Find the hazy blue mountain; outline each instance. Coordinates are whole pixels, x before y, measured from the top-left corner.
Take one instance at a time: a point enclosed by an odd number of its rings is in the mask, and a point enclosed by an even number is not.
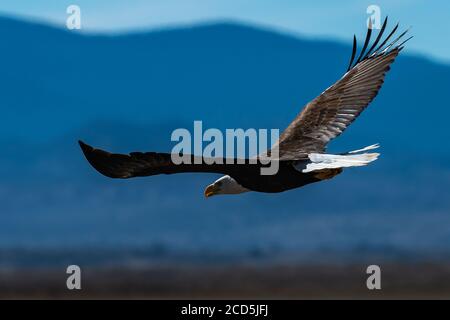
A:
[[[76,143],[80,138],[94,145],[120,152],[139,150],[171,151],[170,132],[179,127],[192,128],[193,120],[203,120],[204,128],[285,128],[308,101],[324,90],[344,73],[351,53],[351,34],[347,44],[321,40],[298,38],[235,23],[221,23],[114,36],[86,35],[6,18],[0,18],[0,77],[2,121],[0,128],[0,207],[0,245],[4,247],[27,246],[138,246],[161,245],[182,250],[219,250],[237,252],[252,250],[282,250],[304,252],[320,249],[339,250],[414,250],[426,252],[431,248],[447,250],[450,231],[447,221],[450,217],[450,151],[447,119],[450,115],[450,66],[439,64],[425,58],[409,55],[407,47],[394,64],[378,97],[351,128],[331,146],[331,150],[345,151],[377,142],[381,143],[382,158],[368,168],[351,170],[332,181],[277,195],[247,194],[241,196],[204,199],[202,193],[204,186],[215,179],[217,175],[197,175],[165,176],[125,181],[108,180],[94,172],[83,159]]]

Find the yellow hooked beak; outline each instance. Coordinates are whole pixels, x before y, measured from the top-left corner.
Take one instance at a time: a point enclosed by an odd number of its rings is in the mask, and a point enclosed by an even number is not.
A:
[[[210,197],[214,195],[219,191],[219,187],[213,184],[207,186],[204,192],[205,197]]]

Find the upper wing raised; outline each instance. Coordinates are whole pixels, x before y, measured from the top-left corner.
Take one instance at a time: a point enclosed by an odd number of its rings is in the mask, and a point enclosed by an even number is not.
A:
[[[398,28],[398,24],[380,45],[378,45],[381,39],[387,23],[387,17],[376,39],[367,52],[366,51],[369,44],[372,30],[369,26],[364,46],[355,62],[356,46],[356,40],[354,36],[352,57],[346,74],[339,80],[316,98],[307,104],[301,112],[281,135],[278,144],[280,159],[284,160],[301,158],[312,152],[323,152],[328,142],[342,133],[368,105],[377,94],[384,81],[384,77],[391,64],[402,49],[404,44],[409,38],[397,46],[397,42],[405,35],[407,30],[390,43],[385,45]]]

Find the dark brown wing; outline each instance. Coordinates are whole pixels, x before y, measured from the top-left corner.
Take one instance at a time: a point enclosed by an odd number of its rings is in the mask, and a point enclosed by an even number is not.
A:
[[[357,60],[353,65],[356,51],[356,42],[355,37],[352,56],[347,73],[333,85],[327,89],[319,96],[305,106],[303,110],[281,135],[278,144],[280,159],[284,160],[304,158],[309,152],[323,152],[328,142],[342,133],[368,105],[374,99],[383,83],[384,77],[390,66],[401,50],[408,39],[399,45],[394,45],[405,35],[406,31],[389,44],[384,46],[396,31],[398,24],[383,42],[377,47],[387,23],[386,19],[375,41],[366,54],[365,51],[370,41],[371,28],[369,27],[364,46]]]
[[[220,159],[221,163],[214,163],[210,164],[202,163],[196,164],[194,156],[190,156],[190,164],[176,164],[172,161],[171,154],[165,153],[148,152],[144,153],[140,152],[133,152],[128,155],[124,154],[115,154],[94,148],[80,141],[79,142],[80,146],[87,160],[97,171],[106,176],[112,178],[119,178],[123,179],[135,177],[140,177],[161,174],[171,174],[187,172],[207,172],[227,174],[238,168],[239,164],[227,164],[226,159]]]

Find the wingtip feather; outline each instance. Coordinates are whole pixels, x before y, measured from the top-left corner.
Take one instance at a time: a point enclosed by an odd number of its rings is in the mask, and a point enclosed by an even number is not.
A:
[[[91,146],[85,143],[81,140],[78,140],[78,143],[84,154],[86,155],[91,152],[94,148]]]

